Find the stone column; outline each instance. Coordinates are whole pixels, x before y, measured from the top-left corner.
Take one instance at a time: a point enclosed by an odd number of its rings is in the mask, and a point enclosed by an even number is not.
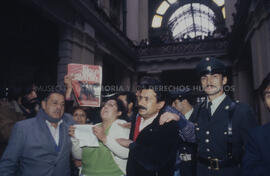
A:
[[[142,39],[144,39],[148,38],[148,30],[149,26],[148,19],[148,0],[127,0],[127,34],[128,38],[134,42],[135,44],[139,44]]]
[[[235,5],[237,1],[238,0],[230,0],[228,1],[229,0],[225,1],[225,10],[226,18],[225,20],[226,26],[229,30],[230,31],[231,31],[231,27],[233,24],[234,23],[233,18],[233,14],[236,13]]]
[[[94,64],[95,40],[94,42],[95,33],[94,29],[88,24],[84,22],[80,30],[78,26],[75,27],[77,28],[72,28],[65,26],[60,28],[59,51],[58,73],[57,78],[57,84],[59,85],[63,85],[63,79],[67,72],[67,66],[69,63],[90,64]],[[76,26],[76,21],[75,24]]]
[[[72,50],[73,46],[72,37],[72,31],[69,27],[65,26],[61,28],[60,27],[59,42],[59,58],[57,72],[57,84],[59,85],[63,85],[64,77],[67,73],[67,64],[71,63],[72,59]]]
[[[96,52],[95,54],[94,65],[98,65],[102,67],[103,67],[103,55],[102,57],[101,53]]]
[[[139,42],[144,39],[148,39],[148,31],[149,27],[148,16],[148,3],[150,3],[146,0],[140,0],[139,5],[139,38],[138,36]]]
[[[93,39],[93,36],[90,36],[89,34],[76,29],[77,30],[73,30],[73,36],[72,61],[73,63],[88,64],[94,64],[94,57],[95,47],[95,43]]]
[[[138,44],[139,42],[139,0],[127,0],[127,36],[133,43]]]

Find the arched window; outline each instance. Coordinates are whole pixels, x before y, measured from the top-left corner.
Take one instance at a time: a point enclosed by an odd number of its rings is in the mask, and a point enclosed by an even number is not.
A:
[[[216,14],[218,10],[218,19],[226,19],[225,12],[224,0],[206,0],[200,1],[204,3],[200,3],[197,1],[192,1],[192,0],[188,3],[181,0],[163,0],[158,6],[155,11],[153,15],[152,23],[151,27],[154,29],[158,29],[162,27],[170,28],[173,39],[189,38],[193,38],[198,37],[203,38],[214,32],[216,28]],[[214,9],[209,7],[215,5],[215,11],[212,10]]]
[[[213,11],[205,5],[197,3],[191,3],[183,6],[179,8],[173,13],[169,19],[168,25],[172,32],[173,37],[176,38],[194,38],[198,36],[200,36],[203,38],[208,35],[213,33],[215,29],[214,21],[215,17],[215,15]]]

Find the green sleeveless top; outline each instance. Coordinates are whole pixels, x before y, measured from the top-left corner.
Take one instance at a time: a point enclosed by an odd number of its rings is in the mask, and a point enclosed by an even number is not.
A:
[[[112,155],[111,151],[101,142],[99,142],[99,147],[83,147],[82,150],[82,174],[86,176],[120,176],[125,174],[123,173],[115,162]],[[105,130],[105,133],[107,137],[110,126],[109,128]]]

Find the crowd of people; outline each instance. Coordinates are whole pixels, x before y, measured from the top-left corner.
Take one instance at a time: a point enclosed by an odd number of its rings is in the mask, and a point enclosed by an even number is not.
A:
[[[196,102],[197,98],[192,90],[188,89],[182,90],[164,91],[162,82],[156,78],[148,77],[143,78],[139,84],[136,94],[132,92],[118,92],[114,95],[104,99],[98,114],[90,114],[88,108],[78,106],[72,99],[72,75],[66,75],[64,81],[66,88],[65,92],[57,91],[52,91],[40,101],[35,86],[31,84],[25,89],[20,91],[8,101],[0,101],[0,133],[1,145],[0,176],[7,176],[112,176],[232,176],[266,176],[270,171],[270,155],[268,150],[270,146],[270,123],[259,127],[255,114],[250,106],[233,100],[224,92],[223,87],[228,83],[227,71],[225,66],[219,59],[207,57],[202,59],[196,67],[200,83],[206,96],[204,102]],[[98,138],[99,147],[81,146],[80,140],[75,137],[76,124],[82,125],[91,123],[93,127],[93,134]],[[270,110],[270,75],[269,73],[262,83],[259,89],[262,98],[268,110]]]

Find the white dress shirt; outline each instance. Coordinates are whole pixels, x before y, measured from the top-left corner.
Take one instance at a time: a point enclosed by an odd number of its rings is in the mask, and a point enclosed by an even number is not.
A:
[[[155,115],[151,117],[146,120],[145,121],[143,117],[141,117],[140,128],[139,126],[139,131],[141,131],[147,126],[152,123],[154,119],[158,116],[158,113],[155,114]]]
[[[63,120],[61,120],[57,123],[57,127],[56,128],[53,126],[52,125],[47,119],[46,122],[46,123],[53,137],[55,142],[57,145],[58,147],[59,143],[59,134],[60,124],[63,123]]]
[[[193,108],[185,114],[184,115],[187,120],[189,120],[194,110]]]
[[[223,94],[211,101],[212,102],[211,109],[211,115],[213,115],[216,110],[223,100],[225,99],[226,95],[224,92]],[[209,99],[207,99],[207,104],[209,101]]]

